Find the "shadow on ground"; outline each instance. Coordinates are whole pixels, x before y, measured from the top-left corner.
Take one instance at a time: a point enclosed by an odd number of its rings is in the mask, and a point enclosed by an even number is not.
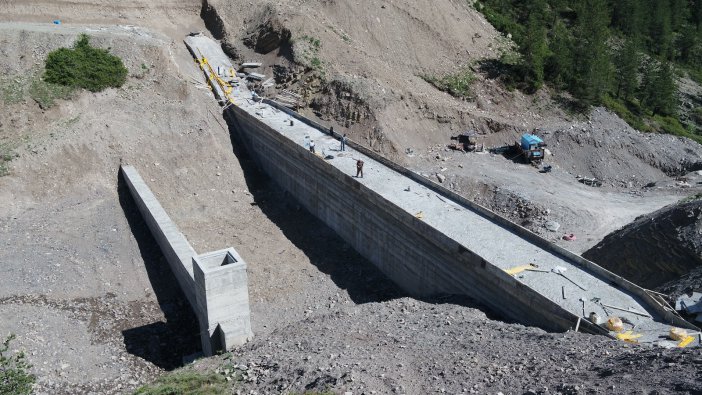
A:
[[[198,321],[160,249],[143,219],[132,197],[120,171],[118,175],[118,187],[119,201],[132,233],[136,240],[153,290],[165,318],[166,322],[156,322],[142,326],[125,330],[122,333],[126,350],[130,353],[146,360],[163,369],[171,370],[183,365],[183,357],[200,351],[200,342]]]
[[[255,202],[269,219],[278,226],[293,244],[307,255],[313,265],[331,278],[338,287],[347,290],[353,302],[358,304],[383,301],[412,296],[396,285],[369,261],[357,252],[327,225],[308,212],[304,207],[259,169],[255,162],[246,151],[244,143],[239,139],[237,121],[225,112],[224,117],[228,125],[234,153],[240,162],[246,182]],[[468,297],[451,295],[438,295],[421,300],[430,303],[446,303],[457,304],[487,311],[487,309]]]

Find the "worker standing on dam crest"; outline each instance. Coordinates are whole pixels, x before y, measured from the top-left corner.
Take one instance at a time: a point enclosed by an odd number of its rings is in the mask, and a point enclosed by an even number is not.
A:
[[[343,134],[340,141],[341,141],[341,146],[340,150],[342,151],[346,151],[345,150],[346,143],[348,139],[346,135],[347,134]]]
[[[311,153],[315,154],[315,144],[314,140],[311,140],[309,144],[309,149]]]
[[[364,163],[362,160],[358,159],[356,161],[356,170],[357,168],[356,178],[363,178],[363,167]]]

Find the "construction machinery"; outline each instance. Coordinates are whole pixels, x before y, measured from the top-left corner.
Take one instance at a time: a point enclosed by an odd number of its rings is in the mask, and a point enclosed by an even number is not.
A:
[[[522,135],[520,142],[514,144],[517,151],[524,159],[528,163],[539,162],[544,159],[546,143],[539,137],[534,134],[529,134],[527,133]]]

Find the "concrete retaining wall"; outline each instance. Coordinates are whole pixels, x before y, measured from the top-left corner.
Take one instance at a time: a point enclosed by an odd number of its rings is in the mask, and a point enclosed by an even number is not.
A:
[[[179,285],[199,320],[203,353],[208,356],[219,350],[224,350],[244,343],[253,336],[251,331],[246,268],[246,263],[233,248],[198,255],[162,207],[150,189],[133,166],[121,166],[121,173],[139,210],[158,245],[161,249]]]
[[[307,150],[291,141],[238,107],[232,106],[226,112],[227,121],[235,128],[237,138],[263,170],[302,204],[314,215],[322,220],[403,289],[416,296],[427,296],[444,293],[467,295],[478,300],[506,318],[552,330],[562,330],[575,327],[578,318],[550,300],[534,291],[500,269],[482,259],[452,239],[416,218],[326,162],[311,155]],[[608,334],[601,328],[583,320],[580,329],[594,333]]]
[[[366,147],[349,140],[347,144],[354,149],[392,169],[397,172],[466,207],[511,231],[541,248],[578,265],[582,269],[598,276],[637,296],[650,305],[669,323],[681,327],[698,330],[698,328],[680,317],[661,294],[643,288],[616,274],[609,271],[602,267],[547,240],[523,227],[468,199],[380,155]],[[265,99],[263,102],[318,130],[327,130],[327,128],[272,100]],[[339,133],[333,132],[332,135],[338,139],[342,138]],[[250,117],[255,123],[256,118]]]

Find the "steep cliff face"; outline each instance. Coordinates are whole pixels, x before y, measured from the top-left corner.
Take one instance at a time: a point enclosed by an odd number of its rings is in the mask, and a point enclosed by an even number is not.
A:
[[[676,280],[702,267],[702,199],[695,200],[668,206],[651,214],[640,217],[635,221],[623,228],[610,234],[594,247],[584,253],[583,256],[616,273],[621,275],[642,286],[649,288],[659,287],[668,282]]]

